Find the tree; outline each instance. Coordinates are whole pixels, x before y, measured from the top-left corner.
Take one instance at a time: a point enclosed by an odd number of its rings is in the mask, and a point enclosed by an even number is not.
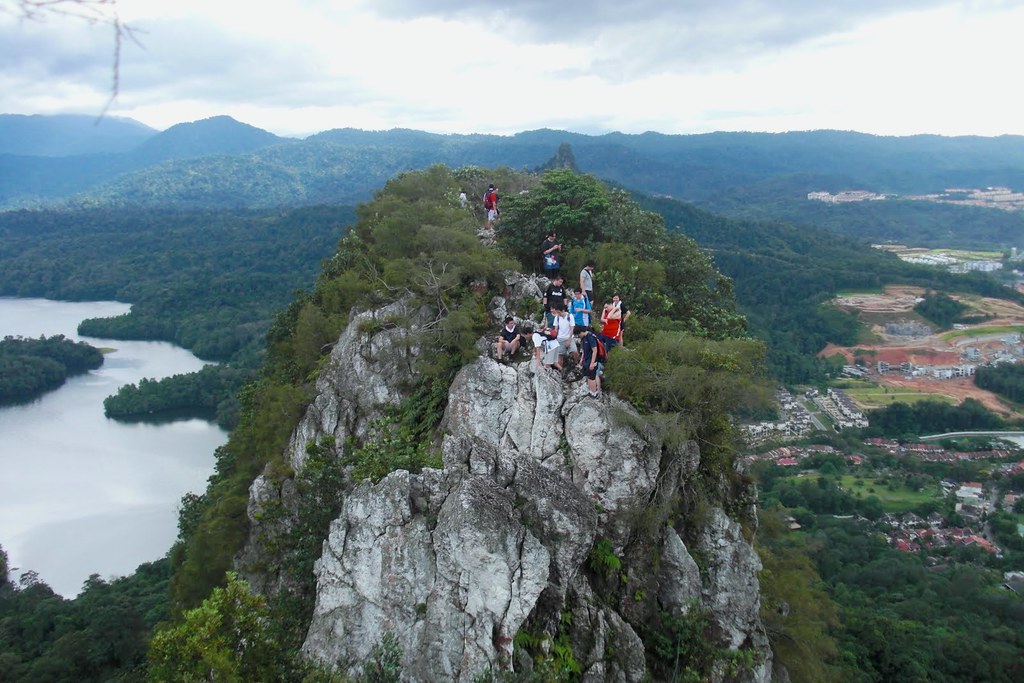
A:
[[[286,680],[283,650],[272,636],[269,624],[269,611],[263,598],[250,592],[248,584],[231,572],[224,587],[215,589],[200,606],[186,612],[181,622],[156,633],[150,644],[148,678],[152,681],[201,681],[238,682]]]

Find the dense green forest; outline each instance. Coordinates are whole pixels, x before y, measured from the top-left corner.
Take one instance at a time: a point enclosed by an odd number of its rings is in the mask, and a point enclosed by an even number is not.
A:
[[[964,304],[952,298],[944,292],[935,292],[929,291],[924,294],[921,302],[915,305],[914,310],[923,317],[936,325],[941,329],[949,329],[955,322],[962,322],[963,314],[970,308]]]
[[[829,342],[851,346],[858,340],[859,326],[855,316],[825,305],[844,288],[861,291],[899,283],[1020,300],[1024,298],[981,272],[959,275],[906,263],[889,253],[867,248],[863,242],[838,236],[824,230],[781,223],[734,221],[700,210],[694,206],[662,198],[637,197],[643,207],[659,212],[669,226],[692,238],[712,255],[717,267],[734,281],[737,304],[748,319],[751,331],[767,342],[769,367],[780,380],[787,383],[823,381],[826,368],[823,360],[815,357]]]
[[[898,402],[867,412],[870,425],[865,431],[865,435],[900,437],[959,431],[1006,429],[1006,422],[975,399],[968,398],[958,405],[953,405],[937,400],[923,400],[910,404]]]
[[[132,575],[107,582],[94,574],[87,579],[79,596],[73,600],[62,598],[31,572],[25,572],[17,583],[9,581],[7,556],[0,547],[0,680],[11,683],[70,682],[142,681],[144,676],[148,639],[155,625],[169,618],[167,595],[170,568],[167,559],[141,565]]]
[[[830,515],[815,516],[812,528],[798,535],[787,535],[767,544],[770,549],[789,548],[811,559],[830,599],[838,609],[838,624],[829,631],[836,644],[837,655],[831,676],[803,680],[843,680],[857,683],[899,681],[958,683],[965,680],[1013,683],[1024,676],[1024,663],[1019,656],[1024,646],[1024,634],[1018,626],[1024,615],[1024,601],[998,586],[998,574],[969,562],[955,561],[930,568],[923,557],[891,549],[881,535],[869,533],[857,521],[833,519]]]
[[[759,462],[752,468],[758,480],[762,510],[757,549],[763,558],[762,591],[787,577],[776,574],[779,554],[801,569],[804,583],[786,588],[789,612],[821,615],[809,625],[816,628],[806,642],[829,654],[825,669],[807,672],[799,663],[793,680],[894,681],[1016,681],[1024,672],[1020,655],[1024,641],[1018,622],[1024,615],[1024,600],[1001,587],[1002,570],[1021,566],[1024,556],[986,558],[977,548],[961,547],[933,548],[928,554],[896,551],[873,524],[882,516],[883,506],[873,487],[914,491],[937,487],[939,480],[982,481],[990,464],[977,461],[928,462],[881,453],[869,453],[865,464],[851,468],[842,452],[814,455],[801,462],[805,477],[770,462]],[[953,525],[963,525],[952,498],[921,497],[909,510],[922,517],[937,511]],[[768,630],[775,624],[771,599],[762,609]],[[845,445],[865,453],[859,436]],[[801,529],[793,532],[783,520],[794,517]],[[839,481],[843,475],[853,478],[853,490]],[[780,651],[783,657],[797,646],[788,642]],[[846,451],[836,434],[834,446]],[[1013,487],[1024,483],[1019,476]]]
[[[230,430],[237,422],[238,404],[234,397],[249,378],[252,373],[228,367],[210,365],[197,372],[176,375],[160,380],[143,379],[137,384],[122,385],[115,394],[104,399],[104,413],[110,418],[144,418],[155,414],[196,415],[215,418],[220,426]]]
[[[978,367],[976,371],[975,382],[978,387],[991,391],[1015,403],[1024,404],[1024,364],[1001,363],[995,366]]]
[[[109,338],[171,341],[189,349],[201,358],[225,362],[235,369],[253,372],[263,356],[264,337],[275,311],[287,305],[296,291],[311,286],[321,260],[329,256],[353,215],[351,207],[310,207],[286,211],[191,211],[164,210],[14,211],[0,214],[0,295],[44,297],[67,300],[118,300],[133,304],[130,313],[118,317],[86,320],[79,326],[79,334]],[[232,399],[239,385],[237,373],[225,372],[215,404]],[[180,387],[169,388],[162,402],[171,410],[183,407],[171,397],[180,393]],[[147,415],[152,405],[140,411],[127,410],[122,402],[115,414]],[[221,410],[228,425],[237,407]]]
[[[63,384],[67,377],[101,367],[104,357],[101,351],[83,342],[74,342],[60,335],[35,339],[7,336],[0,343],[0,405],[32,399],[47,391],[57,388]]]

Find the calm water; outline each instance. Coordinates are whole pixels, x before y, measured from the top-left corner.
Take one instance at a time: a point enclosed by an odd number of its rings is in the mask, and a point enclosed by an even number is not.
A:
[[[128,311],[129,305],[113,302],[68,303],[37,299],[0,298],[0,336],[15,335],[30,337],[59,334],[100,347],[113,348],[100,369],[72,378],[60,388],[27,405],[0,408],[0,542],[9,555],[13,579],[32,569],[57,592],[70,597],[77,594],[88,575],[96,573],[105,578],[129,574],[141,563],[163,557],[177,536],[177,505],[185,492],[202,492],[213,469],[213,451],[227,440],[227,433],[212,423],[194,418],[160,425],[121,423],[105,418],[101,401],[124,384],[198,370],[205,364],[183,348],[162,342],[132,342],[79,337],[75,329],[84,318],[114,316]]]

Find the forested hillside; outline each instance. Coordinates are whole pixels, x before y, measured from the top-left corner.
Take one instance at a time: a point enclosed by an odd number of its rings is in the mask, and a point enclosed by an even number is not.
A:
[[[826,305],[841,289],[871,289],[894,283],[914,284],[929,288],[978,293],[997,298],[1022,298],[982,273],[957,275],[903,262],[892,254],[868,248],[863,242],[837,236],[822,229],[776,222],[734,221],[712,214],[685,203],[662,198],[637,197],[642,205],[661,214],[669,226],[687,235],[711,253],[719,269],[734,280],[738,305],[749,321],[751,330],[767,342],[769,367],[784,382],[806,382],[823,378],[824,366],[815,355],[830,342],[850,346],[857,341],[858,325],[855,317]]]
[[[915,245],[1001,248],[1018,245],[1024,224],[1019,212],[894,199],[838,205],[807,201],[807,192],[857,189],[896,195],[935,193],[951,187],[1007,186],[1018,191],[1024,188],[1024,139],[1017,137],[887,137],[835,131],[669,135],[655,133],[591,136],[555,130],[526,131],[512,136],[478,135],[440,135],[411,130],[367,131],[345,128],[326,131],[301,140],[285,140],[225,116],[172,127],[128,151],[112,146],[109,152],[62,158],[0,155],[0,206],[35,206],[42,202],[69,202],[75,206],[174,206],[180,208],[265,208],[320,203],[352,204],[370,198],[372,192],[395,173],[442,163],[452,166],[501,164],[514,168],[540,168],[563,143],[571,145],[579,169],[635,191],[679,199],[738,219],[777,220],[823,228],[860,240],[908,242]]]
[[[101,351],[83,342],[74,342],[60,335],[47,338],[31,339],[9,336],[0,341],[0,405],[30,400],[47,391],[58,388],[68,377],[102,366],[103,358]]]
[[[238,410],[233,395],[262,360],[265,336],[275,311],[287,305],[297,291],[311,286],[321,260],[329,256],[354,214],[350,207],[313,207],[284,211],[194,211],[162,210],[20,211],[0,213],[0,296],[33,296],[69,300],[117,300],[133,304],[130,313],[114,318],[86,320],[79,327],[80,334],[105,338],[171,341],[189,349],[202,358],[230,363],[231,368],[209,369],[203,375],[167,381],[168,389],[159,400],[152,397],[153,386],[147,386],[144,393],[121,397],[112,404],[109,416],[148,416],[156,408],[172,411],[217,411],[221,425],[231,427]]]

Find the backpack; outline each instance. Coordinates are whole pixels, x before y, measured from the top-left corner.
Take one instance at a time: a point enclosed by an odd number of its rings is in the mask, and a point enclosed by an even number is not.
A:
[[[596,332],[592,332],[597,340],[602,346],[599,350],[599,354],[606,354],[606,349],[611,349],[618,345],[618,340]],[[598,358],[603,362],[605,361]]]
[[[493,209],[494,205],[495,193],[491,191],[487,191],[484,196],[484,208],[488,210]]]
[[[595,335],[595,340],[597,348],[597,352],[596,361],[599,363],[607,363],[607,353],[606,348],[604,344],[601,339],[597,337],[595,333],[591,333]]]

